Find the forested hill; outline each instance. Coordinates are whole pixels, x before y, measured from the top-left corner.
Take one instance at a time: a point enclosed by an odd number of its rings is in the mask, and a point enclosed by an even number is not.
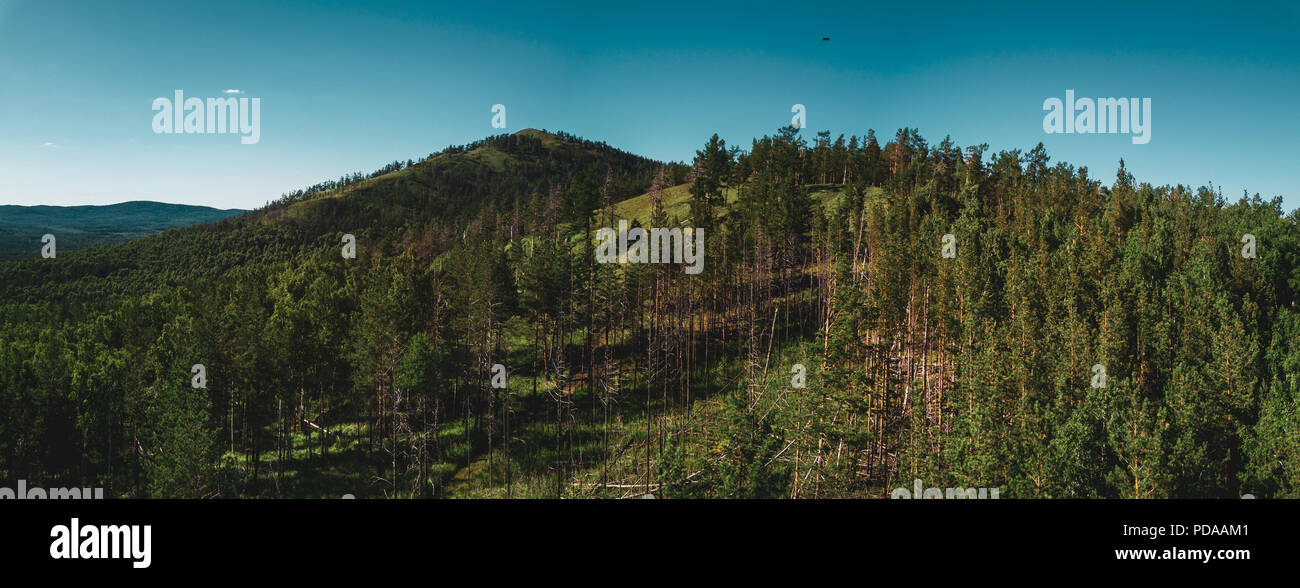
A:
[[[113,496],[493,497],[882,497],[919,479],[926,487],[1001,488],[1001,497],[1300,497],[1300,214],[1257,196],[1230,201],[1211,189],[1145,184],[1118,161],[1111,180],[1051,159],[1041,145],[1026,151],[929,142],[908,128],[881,145],[874,133],[846,138],[785,128],[738,149],[712,136],[689,165],[661,164],[566,134],[522,131],[317,184],[246,215],[114,245],[0,265],[0,477],[42,486],[104,486]],[[674,263],[597,263],[596,229],[620,223],[693,229],[704,237],[704,271],[693,275]],[[355,235],[356,257],[345,256],[344,235]]]
[[[245,215],[138,239],[113,247],[71,252],[59,230],[59,256],[53,262],[39,258],[40,236],[22,247],[33,255],[23,255],[22,263],[0,264],[0,298],[37,302],[61,297],[73,299],[134,294],[179,282],[216,279],[229,270],[285,262],[308,250],[338,252],[341,235],[353,234],[359,241],[358,255],[365,256],[421,233],[426,252],[446,249],[474,218],[508,215],[517,222],[543,209],[546,200],[578,185],[619,200],[645,192],[659,163],[605,145],[564,134],[528,129],[509,135],[496,136],[468,145],[449,147],[422,160],[396,161],[369,174],[355,173],[286,194],[274,203]],[[663,169],[680,183],[687,167],[672,163]],[[76,231],[67,232],[76,244]]]
[[[68,252],[79,249],[117,243],[174,228],[215,221],[246,212],[238,209],[225,209],[144,201],[132,201],[117,204],[100,206],[32,206],[0,205],[0,260],[40,257],[43,236],[50,233],[56,236],[57,252]]]

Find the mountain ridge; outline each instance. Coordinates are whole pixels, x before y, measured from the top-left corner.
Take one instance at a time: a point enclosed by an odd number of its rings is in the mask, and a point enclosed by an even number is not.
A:
[[[100,243],[103,247],[68,247],[59,233],[59,255],[55,263],[40,258],[40,237],[48,230],[27,230],[18,243],[5,248],[18,254],[0,258],[0,273],[0,295],[39,300],[48,289],[75,291],[91,280],[99,293],[110,296],[159,287],[172,281],[156,282],[161,275],[210,280],[242,265],[283,262],[308,249],[319,251],[336,248],[341,234],[356,234],[364,257],[368,247],[411,233],[434,233],[441,249],[486,207],[523,218],[527,210],[543,208],[545,200],[575,191],[609,191],[616,202],[642,195],[658,169],[668,167],[679,182],[685,177],[685,165],[659,162],[565,133],[526,129],[514,133],[490,136],[466,145],[452,145],[419,160],[396,161],[370,174],[355,173],[292,192],[264,207],[198,224]],[[149,276],[148,286],[125,274]],[[597,201],[583,203],[595,209]]]
[[[241,209],[220,209],[201,205],[179,204],[140,200],[135,200],[107,205],[80,205],[66,206],[44,205],[0,205],[0,260],[39,257],[43,234],[54,234],[58,251],[65,252],[123,242],[175,228],[216,221],[249,212]]]

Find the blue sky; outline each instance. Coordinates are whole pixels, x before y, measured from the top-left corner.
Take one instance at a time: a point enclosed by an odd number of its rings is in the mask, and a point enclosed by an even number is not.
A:
[[[622,3],[387,3],[95,2],[0,0],[0,204],[103,204],[139,199],[248,209],[318,181],[426,154],[502,131],[491,128],[493,103],[507,106],[507,132],[532,127],[566,131],[657,159],[687,160],[712,132],[741,146],[790,122],[792,104],[806,105],[809,138],[818,130],[861,135],[873,127],[883,139],[902,126],[918,127],[933,144],[950,135],[960,146],[987,142],[994,151],[1045,144],[1053,160],[1088,167],[1091,175],[1111,182],[1120,157],[1141,182],[1215,186],[1233,201],[1244,191],[1285,198],[1287,210],[1300,207],[1300,7],[1272,1],[1249,4],[1186,2],[1133,6],[1126,2],[904,3]],[[229,135],[159,135],[152,132],[152,101],[180,89],[191,97],[218,97],[228,88],[261,99],[261,141],[250,146]],[[1151,143],[1135,146],[1126,135],[1044,134],[1042,102],[1071,88],[1080,97],[1151,97]]]

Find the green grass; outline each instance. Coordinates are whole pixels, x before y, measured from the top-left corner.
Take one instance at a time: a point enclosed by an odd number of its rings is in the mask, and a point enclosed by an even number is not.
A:
[[[626,219],[630,222],[634,219],[640,222],[641,226],[650,226],[653,209],[649,193],[619,202],[613,206],[614,217],[618,219]],[[689,204],[690,200],[689,185],[684,184],[663,189],[663,202],[667,215],[671,218],[684,219],[689,217],[690,211]]]

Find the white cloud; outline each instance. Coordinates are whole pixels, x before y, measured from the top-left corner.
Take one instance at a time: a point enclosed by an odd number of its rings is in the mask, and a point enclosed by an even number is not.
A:
[[[44,143],[43,143],[42,147],[49,149],[59,148],[59,145],[53,142],[48,142],[48,141]]]
[[[241,90],[237,89],[227,89],[222,91],[223,94],[233,94],[237,95],[245,93]]]

